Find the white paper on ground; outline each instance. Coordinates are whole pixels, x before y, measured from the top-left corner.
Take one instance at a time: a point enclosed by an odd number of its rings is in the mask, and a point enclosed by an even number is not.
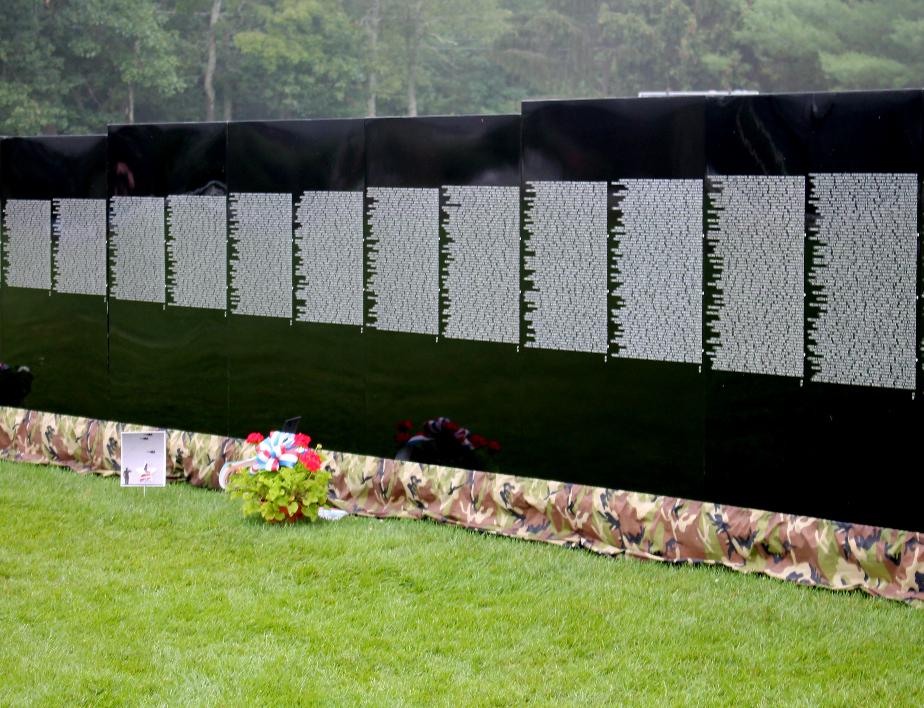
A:
[[[330,521],[337,521],[348,515],[348,512],[342,510],[334,509],[320,508],[318,512],[319,519]]]

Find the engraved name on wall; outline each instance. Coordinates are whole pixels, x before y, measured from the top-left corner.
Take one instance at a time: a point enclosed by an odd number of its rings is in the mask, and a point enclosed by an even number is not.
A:
[[[110,199],[111,275],[110,293],[113,298],[121,300],[163,303],[165,286],[165,199],[157,197],[115,196]]]
[[[802,378],[804,368],[804,268],[805,178],[801,176],[722,176],[709,178],[708,187],[712,208],[709,218],[708,239],[713,278],[709,284],[718,293],[708,312],[714,317],[711,327],[713,334],[707,344],[713,367],[718,370]]]
[[[295,293],[296,317],[297,321],[346,325],[363,325],[363,193],[356,191],[306,191],[300,195],[296,208],[295,247]]]
[[[226,309],[227,289],[227,240],[226,236],[227,216],[227,199],[223,196],[176,195],[167,197],[167,288],[168,304],[185,307],[222,310]]]
[[[616,357],[692,363],[701,363],[702,356],[702,181],[698,179],[624,179],[612,184],[612,201],[615,214],[612,284],[617,305],[612,311],[613,339]]]
[[[288,193],[232,193],[229,198],[229,213],[230,305],[232,314],[285,318],[292,319],[292,196]]]
[[[808,330],[809,354],[813,381],[915,390],[916,357],[916,331],[917,175],[909,174],[832,173],[810,175],[810,205],[815,215],[815,226],[808,233],[813,254],[809,280],[818,314],[810,318]]]
[[[52,200],[52,260],[53,290],[61,293],[95,295],[105,296],[106,292],[106,199],[75,199],[69,198]]]
[[[608,271],[607,182],[539,181],[525,184],[524,303],[524,344],[528,347],[606,354],[608,347]]]
[[[496,186],[448,186],[443,188],[443,225],[446,237],[443,250],[444,274],[443,286],[445,307],[442,334],[449,338],[517,344],[519,340],[519,188]]]
[[[379,330],[437,335],[439,330],[439,190],[434,188],[371,188],[367,189],[369,229],[368,244],[368,293],[371,305],[368,315],[368,325]]]
[[[49,290],[51,286],[51,202],[47,200],[29,200],[11,199],[6,201],[3,216],[5,232],[5,241],[3,245],[3,267],[4,283],[10,287],[41,289]]]

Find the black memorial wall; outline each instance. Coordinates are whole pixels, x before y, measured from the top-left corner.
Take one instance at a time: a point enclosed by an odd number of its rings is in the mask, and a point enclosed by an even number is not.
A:
[[[703,481],[703,403],[701,340],[702,199],[704,99],[680,97],[648,102],[630,99],[524,103],[523,111],[523,375],[536,400],[539,429],[548,431],[551,440],[578,441],[579,445],[566,444],[569,480],[623,488],[648,490],[700,498]]]
[[[921,229],[922,93],[915,91],[868,93],[820,94],[813,97],[807,200],[806,293],[806,370],[805,403],[807,436],[803,476],[816,482],[811,507],[836,518],[869,518],[874,522],[921,530],[924,525],[918,502],[924,492],[921,474],[921,436],[924,426],[920,370],[922,331],[920,320],[921,280]]]
[[[529,451],[522,437],[523,411],[517,365],[519,269],[519,116],[388,118],[366,121],[365,319],[366,427],[369,448],[379,454],[395,455],[396,421],[411,420],[418,426],[428,419],[445,416],[478,434],[499,439],[508,457]]]
[[[707,496],[729,502],[920,528],[917,501],[924,487],[913,472],[922,422],[917,362],[919,335],[919,197],[921,146],[921,94],[917,91],[827,94],[716,99],[707,120],[707,202],[710,214],[708,248],[713,269],[706,279],[707,326],[711,339],[706,445]],[[772,484],[743,483],[746,478],[774,480]]]
[[[396,453],[395,422],[446,416],[502,444],[497,466],[508,472],[921,530],[917,442],[922,428],[922,270],[920,240],[922,93],[896,92],[526,102],[521,116],[260,122],[112,127],[105,138],[11,139],[0,143],[3,207],[0,357],[36,372],[25,406],[239,436],[301,414],[302,428],[331,448],[389,457]]]
[[[704,317],[706,416],[705,459],[707,499],[711,493],[738,504],[797,510],[809,509],[817,477],[805,475],[807,441],[804,387],[804,273],[806,189],[812,98],[811,94],[712,98],[707,101],[705,206]],[[763,491],[755,481],[765,480]]]
[[[15,368],[27,365],[33,377],[26,404],[37,409],[94,416],[108,412],[106,277],[106,136],[76,136],[72,137],[12,138],[0,142],[2,172],[3,218],[2,285],[0,305],[3,334],[1,358]],[[22,403],[16,391],[9,403]]]
[[[227,250],[226,123],[203,124],[128,125],[110,127],[108,143],[109,204],[109,353],[111,412],[113,419],[192,430],[223,432],[227,429]]]
[[[278,427],[285,418],[302,416],[301,427],[326,446],[343,450],[363,449],[362,418],[364,407],[362,325],[362,288],[364,153],[363,120],[231,122],[228,134],[229,233],[229,361],[230,429],[235,436]]]

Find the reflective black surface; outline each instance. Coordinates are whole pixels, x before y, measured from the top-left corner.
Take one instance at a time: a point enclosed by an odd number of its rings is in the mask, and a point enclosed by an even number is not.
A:
[[[227,318],[224,310],[181,307],[164,303],[123,300],[110,296],[110,384],[113,414],[119,420],[145,423],[186,430],[225,434],[228,426],[227,355]],[[181,195],[221,196],[226,193],[225,161],[226,127],[224,123],[111,126],[109,132],[109,196],[162,197]],[[226,271],[227,260],[203,265]],[[112,286],[112,260],[110,256],[110,290]],[[110,222],[110,254],[112,250],[112,226]]]
[[[534,476],[696,498],[703,497],[704,390],[699,365],[613,357],[597,354],[522,348],[517,367],[521,384],[521,418],[525,425],[522,472]],[[703,179],[704,101],[700,98],[676,98],[525,102],[523,106],[523,183],[545,180],[610,182],[634,178],[673,179]],[[614,212],[610,205],[607,217],[611,255],[608,269],[612,276]],[[609,309],[617,306],[611,285]]]
[[[309,121],[271,121],[233,122],[228,124],[228,172],[229,190],[236,192],[285,192],[296,194],[304,190],[362,190],[364,182],[364,133],[362,120],[313,120]]]
[[[898,92],[526,102],[521,116],[263,122],[114,126],[106,137],[11,139],[0,142],[1,201],[185,196],[274,193],[293,206],[291,269],[297,271],[298,205],[306,192],[341,193],[356,215],[358,312],[348,324],[298,317],[297,288],[330,275],[312,262],[306,276],[295,273],[291,317],[234,314],[229,291],[222,307],[188,307],[166,294],[172,233],[165,220],[163,303],[113,298],[113,230],[109,223],[108,311],[106,296],[59,292],[53,287],[0,287],[0,359],[31,368],[34,381],[21,406],[231,435],[276,428],[288,417],[302,416],[301,428],[327,447],[393,458],[402,444],[395,439],[397,421],[448,417],[503,447],[493,464],[510,473],[921,530],[918,503],[924,484],[919,472],[924,374],[924,259],[921,246],[922,92]],[[640,179],[702,181],[705,232],[721,180],[730,176],[805,177],[808,203],[811,176],[834,173],[911,176],[917,187],[915,305],[916,379],[891,388],[824,382],[812,357],[785,375],[719,370],[716,347],[706,344],[702,364],[627,358],[614,338],[622,295],[614,284],[621,213],[614,181]],[[537,347],[527,334],[527,184],[542,181],[589,183],[604,183],[607,237],[607,342],[592,353]],[[519,338],[490,342],[448,336],[449,186],[519,188]],[[439,200],[426,234],[439,242],[439,277],[428,283],[438,317],[431,334],[390,331],[373,320],[372,270],[374,189],[429,189]],[[805,216],[803,344],[810,355],[809,326],[827,304],[808,273],[825,263],[817,236],[819,211],[809,203]],[[703,312],[720,302],[711,244],[703,239]],[[223,273],[230,291],[233,259],[226,237],[225,255],[200,264],[204,280]],[[703,342],[716,334],[716,319],[702,316]],[[861,217],[869,205],[844,203]],[[11,246],[4,232],[4,258]]]
[[[362,452],[394,458],[401,446],[395,439],[397,422],[411,419],[416,432],[425,421],[446,416],[474,433],[499,442],[503,450],[492,460],[508,473],[526,473],[531,436],[525,435],[528,422],[521,404],[520,371],[516,365],[516,347],[508,344],[454,340],[417,334],[401,334],[366,329],[363,336],[365,379],[365,438]]]
[[[898,91],[848,92],[842,93],[817,93],[812,95],[812,121],[810,138],[809,165],[812,172],[845,172],[918,173],[920,168],[922,124],[921,119],[921,92],[917,90]]]
[[[707,97],[705,117],[705,156],[707,173],[716,175],[806,175],[808,171],[809,145],[814,96],[810,94],[778,94],[780,95]]]
[[[519,360],[516,343],[459,340],[444,336],[383,331],[369,326],[369,306],[363,335],[366,405],[364,452],[393,458],[401,446],[394,438],[398,421],[413,420],[415,431],[427,420],[446,416],[475,434],[498,441],[502,449],[491,461],[511,473],[526,473],[530,468],[529,452],[536,439],[524,433],[529,429],[522,406]],[[519,183],[519,116],[469,116],[459,117],[373,119],[366,121],[366,171],[368,188],[438,188],[448,186],[517,187]],[[441,245],[447,240],[442,209],[432,226],[439,229]],[[446,283],[440,289],[440,309],[445,317]],[[368,216],[371,204],[367,198],[366,243],[371,232]],[[367,257],[367,294],[370,289]]]
[[[802,377],[717,370],[713,365],[712,347],[707,346],[704,381],[706,386],[706,435],[705,439],[706,499],[754,507],[805,512],[812,507],[807,487],[814,483],[805,471],[805,448],[811,439],[804,410],[805,398]],[[708,98],[706,106],[706,162],[708,176],[754,176],[807,178],[809,137],[812,103],[812,94]],[[704,265],[705,312],[718,305],[720,294],[711,246],[707,241]],[[704,338],[708,342],[716,333],[714,316],[704,316]],[[707,179],[705,195],[707,220],[716,216]],[[805,263],[799,262],[799,291],[795,296],[801,298]],[[783,234],[774,232],[766,235],[770,239],[783,239]],[[805,207],[801,197],[799,208]]]
[[[287,417],[301,416],[300,428],[326,447],[341,450],[363,450],[364,373],[363,362],[363,341],[359,326],[339,325],[296,321],[294,312],[292,319],[228,314],[228,358],[231,434],[238,435],[279,428]],[[229,192],[288,193],[296,205],[305,190],[356,192],[358,200],[364,184],[364,136],[362,120],[321,120],[230,123],[228,141]]]
[[[525,180],[559,180],[602,181],[623,178],[701,178],[703,174],[704,99],[697,97],[670,97],[645,99],[605,99],[566,101],[528,101],[523,103],[523,175]]]
[[[110,125],[108,136],[109,164],[109,195],[158,196],[189,194],[225,194],[225,158],[227,125],[223,123],[180,123],[176,124]]]
[[[919,375],[917,392],[817,382],[811,372],[803,393],[808,439],[804,448],[804,476],[812,503],[802,503],[798,491],[782,501],[780,507],[807,507],[806,513],[910,529],[924,529],[917,501],[924,492],[924,478],[915,472],[920,466],[921,435],[924,425]],[[919,197],[922,154],[922,94],[918,91],[888,91],[813,95],[809,172],[917,173]],[[807,316],[814,315],[823,305],[817,292],[807,289]],[[918,269],[920,274],[920,201],[918,205]],[[811,268],[815,251],[810,240],[806,268]],[[813,216],[809,212],[808,224],[811,228]],[[918,277],[918,301],[922,291]],[[921,330],[919,324],[917,338],[920,344]]]
[[[108,416],[107,345],[107,314],[105,294],[78,294],[11,286],[4,281],[2,299],[3,361],[14,367],[29,366],[32,375],[31,390],[20,405],[33,409],[102,417]],[[4,201],[12,199],[42,200],[48,203],[48,217],[53,220],[50,202],[55,199],[96,199],[103,210],[106,193],[106,136],[10,138],[0,142],[2,157],[2,188]],[[80,249],[92,249],[92,244],[81,244]],[[4,234],[4,247],[8,248],[7,234]]]
[[[490,116],[391,118],[370,119],[366,121],[366,178],[368,187],[438,187],[446,185],[472,185],[517,186],[519,173],[519,116],[511,115]]]

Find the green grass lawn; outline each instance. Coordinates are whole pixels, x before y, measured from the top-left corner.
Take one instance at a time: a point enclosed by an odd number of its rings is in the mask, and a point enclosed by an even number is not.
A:
[[[924,700],[924,612],[858,593],[838,594],[707,567],[686,567],[593,556],[589,553],[483,535],[434,523],[348,518],[340,522],[280,527],[242,518],[236,503],[222,494],[177,485],[161,490],[120,489],[117,480],[85,477],[54,468],[0,463],[0,705],[21,704],[440,704],[447,705],[729,703],[921,704]]]

